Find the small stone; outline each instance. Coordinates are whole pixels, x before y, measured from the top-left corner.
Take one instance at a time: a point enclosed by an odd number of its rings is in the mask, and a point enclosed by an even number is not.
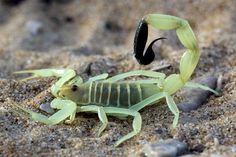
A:
[[[185,153],[187,150],[187,144],[176,139],[168,139],[170,140],[166,140],[166,143],[176,147],[177,149],[177,155],[181,155]]]
[[[225,156],[218,154],[211,154],[210,157],[225,157]]]
[[[27,21],[26,24],[26,29],[31,35],[35,35],[39,34],[42,30],[43,28],[43,24],[41,22],[33,20],[29,20],[31,21]]]
[[[41,147],[47,147],[47,143],[46,142],[42,142],[41,145]]]
[[[213,135],[210,133],[208,134],[204,137],[205,142],[206,141],[209,141],[213,139]]]
[[[231,149],[233,153],[236,153],[236,145],[233,145]]]
[[[45,102],[47,103],[42,103],[40,106],[40,108],[41,110],[46,112],[49,113],[54,113],[55,111],[54,112],[53,107],[52,109],[49,102]]]
[[[183,95],[185,99],[185,100],[177,105],[179,109],[185,112],[189,112],[196,109],[202,105],[207,99],[209,96],[213,94],[213,93],[209,91],[196,88],[188,88],[183,90],[182,91]],[[201,78],[196,81],[196,82],[207,86],[211,88],[212,89],[216,89],[217,83],[217,78],[215,77],[208,77]]]
[[[159,142],[152,144],[146,144],[143,149],[144,154],[148,157],[176,157],[176,156],[184,154],[187,150],[187,146],[186,144],[175,139],[169,139],[161,142]]]
[[[187,115],[185,114],[181,116],[179,120],[179,123],[183,124],[190,123],[195,124],[199,123],[199,119],[190,115]]]
[[[215,146],[219,146],[220,144],[218,138],[214,138],[214,144]]]
[[[144,152],[147,157],[176,157],[177,153],[177,148],[171,145],[165,144],[160,144],[156,143],[158,144],[150,144],[152,145],[147,144],[144,148]]]

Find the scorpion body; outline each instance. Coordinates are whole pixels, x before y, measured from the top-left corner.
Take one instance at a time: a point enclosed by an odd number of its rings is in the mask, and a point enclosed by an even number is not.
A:
[[[56,97],[49,105],[53,108],[58,109],[58,111],[49,117],[26,109],[17,104],[15,105],[18,107],[32,119],[39,122],[51,125],[57,124],[65,120],[66,123],[70,123],[74,120],[76,112],[88,112],[97,113],[102,124],[98,131],[99,136],[105,129],[108,123],[107,116],[108,115],[120,118],[130,116],[134,117],[133,124],[133,131],[119,139],[114,145],[117,146],[136,135],[141,131],[142,121],[141,115],[138,111],[163,99],[165,99],[170,110],[174,115],[173,125],[174,129],[177,125],[179,117],[179,111],[171,95],[184,86],[199,88],[211,91],[217,94],[217,92],[205,86],[188,81],[197,65],[200,56],[200,52],[198,46],[195,36],[190,26],[186,20],[174,16],[158,14],[147,14],[140,22],[135,36],[134,45],[134,51],[136,59],[142,64],[149,64],[153,60],[155,55],[151,49],[151,47],[154,43],[153,41],[148,48],[145,55],[142,54],[147,40],[147,26],[150,25],[156,28],[166,30],[175,29],[178,37],[181,42],[187,50],[182,57],[180,63],[180,74],[172,74],[167,77],[162,73],[152,71],[140,70],[135,70],[117,75],[116,75],[108,79],[108,74],[102,74],[91,78],[85,82],[83,82],[82,78],[76,75],[75,71],[71,69],[45,69],[20,71],[16,73],[30,73],[34,75],[28,78],[56,76],[56,77],[60,78],[51,88],[51,93]],[[123,80],[125,79],[132,76],[144,76],[149,78],[133,81]],[[160,38],[154,41],[158,40],[166,38]]]
[[[82,85],[78,86],[75,85],[62,87],[59,93],[59,95],[63,95],[62,96],[67,98],[78,104],[84,105],[88,105],[93,104],[99,106],[107,107],[108,106],[113,107],[124,108],[128,108],[134,105],[155,94],[160,92],[160,87],[159,89],[158,85],[145,83],[133,83],[122,81],[124,82],[112,83],[100,81],[93,81],[95,82],[86,83]]]

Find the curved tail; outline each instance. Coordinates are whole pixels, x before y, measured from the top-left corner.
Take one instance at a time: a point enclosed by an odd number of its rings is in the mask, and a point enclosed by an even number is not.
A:
[[[187,50],[182,57],[180,63],[180,73],[181,79],[185,82],[190,78],[199,60],[200,54],[197,41],[195,36],[188,22],[188,21],[185,20],[174,16],[158,14],[149,14],[142,18],[140,22],[136,31],[134,43],[134,53],[136,58],[139,62],[141,64],[148,64],[152,62],[154,58],[154,53],[151,48],[153,44],[153,42],[150,44],[145,54],[144,55],[142,54],[144,50],[147,39],[148,33],[148,27],[146,26],[150,25],[156,28],[164,30],[171,30],[175,29],[178,37],[180,41]],[[156,40],[165,39],[163,38],[159,38]]]

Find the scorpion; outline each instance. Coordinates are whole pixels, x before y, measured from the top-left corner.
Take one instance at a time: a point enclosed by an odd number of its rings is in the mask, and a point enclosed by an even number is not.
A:
[[[37,77],[50,77],[52,76],[60,78],[51,87],[51,92],[55,99],[51,100],[50,107],[59,110],[49,117],[24,108],[16,103],[16,106],[31,119],[49,125],[54,125],[64,121],[69,124],[73,122],[76,113],[82,112],[97,113],[101,124],[97,134],[99,136],[105,129],[108,123],[107,115],[119,118],[124,118],[131,116],[134,118],[132,124],[133,129],[131,132],[117,140],[114,145],[117,146],[136,135],[141,131],[142,119],[139,111],[147,106],[153,105],[164,98],[170,110],[174,115],[172,127],[176,128],[179,117],[179,111],[176,104],[171,96],[178,90],[185,86],[195,88],[199,88],[210,91],[216,94],[218,92],[206,86],[192,82],[188,82],[199,60],[200,52],[196,38],[187,20],[175,16],[160,14],[148,14],[141,19],[137,28],[134,40],[134,53],[136,58],[140,64],[148,64],[153,61],[155,55],[151,49],[151,47],[155,41],[166,38],[159,38],[153,41],[147,49],[146,53],[143,55],[148,33],[148,24],[158,29],[167,30],[175,30],[180,41],[187,50],[183,55],[180,61],[180,74],[172,74],[167,77],[164,73],[146,70],[136,70],[119,74],[109,78],[107,72],[90,78],[84,82],[81,77],[77,75],[75,71],[71,69],[51,69],[25,70],[16,72],[17,74],[28,73],[33,75],[25,79],[31,79]],[[144,76],[149,78],[138,80],[127,80],[127,78],[132,76]]]

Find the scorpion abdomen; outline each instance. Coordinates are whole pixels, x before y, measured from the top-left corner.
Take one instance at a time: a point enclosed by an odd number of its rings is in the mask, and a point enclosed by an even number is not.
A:
[[[91,86],[89,93],[91,92],[90,97],[90,99],[88,98],[90,100],[89,104],[95,104],[99,106],[115,107],[128,108],[133,105],[138,103],[156,93],[159,92],[159,88],[153,84],[144,84],[136,83],[122,82],[118,83],[98,82],[91,82],[89,86]],[[76,103],[80,104],[79,102]]]

